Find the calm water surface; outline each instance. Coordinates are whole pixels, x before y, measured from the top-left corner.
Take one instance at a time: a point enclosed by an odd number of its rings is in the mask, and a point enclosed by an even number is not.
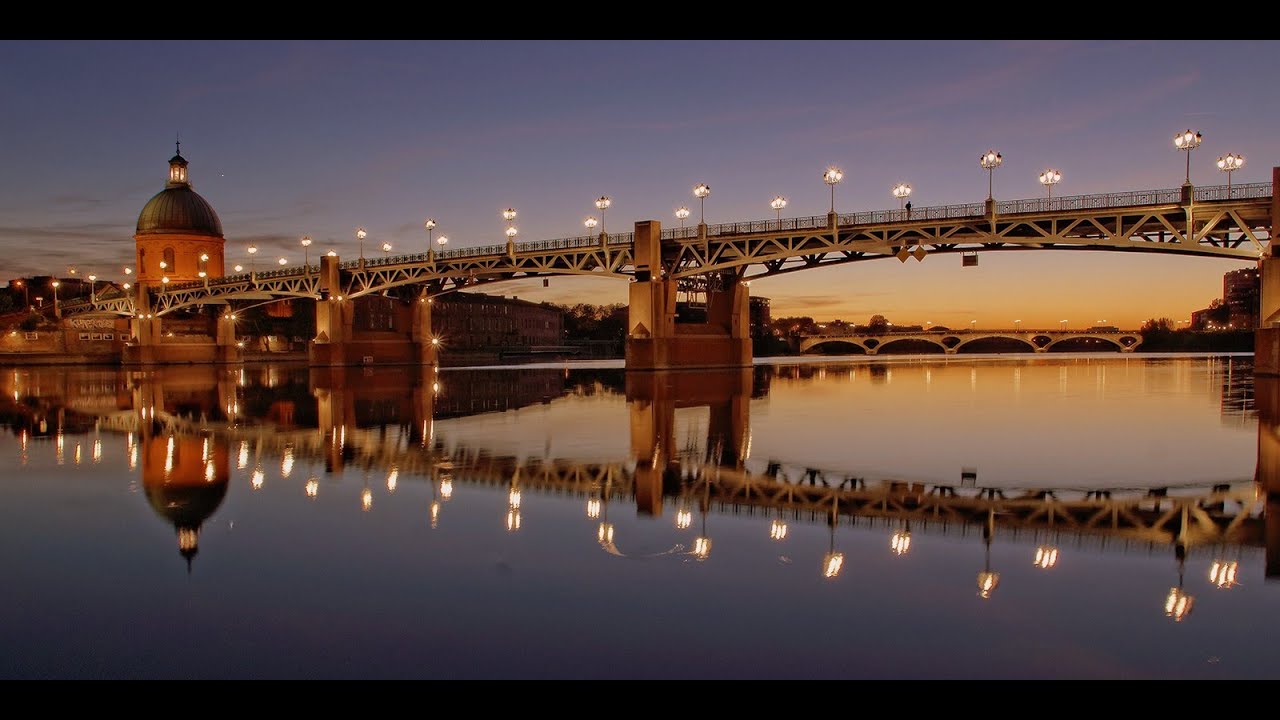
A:
[[[996,356],[979,358],[771,362],[746,371],[629,375],[611,364],[427,371],[410,368],[316,371],[301,367],[119,369],[0,368],[0,570],[0,677],[311,678],[1264,678],[1280,676],[1280,649],[1269,629],[1278,606],[1280,529],[1269,523],[1263,491],[1280,465],[1274,381],[1254,378],[1249,357]]]

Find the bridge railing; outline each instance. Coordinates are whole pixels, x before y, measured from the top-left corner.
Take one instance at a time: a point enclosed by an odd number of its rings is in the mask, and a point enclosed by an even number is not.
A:
[[[1263,198],[1272,196],[1273,190],[1271,182],[1240,184],[1228,186],[1210,186],[1194,188],[1193,197],[1195,201],[1213,201]]]
[[[1181,188],[1144,190],[1112,193],[998,201],[995,208],[998,215],[1176,204],[1181,201]],[[874,210],[839,214],[839,225],[872,225],[899,222],[983,217],[986,211],[984,202],[912,208],[909,214],[905,209]],[[827,229],[827,215],[714,224],[707,227],[707,237],[743,234]],[[1270,197],[1273,191],[1272,184],[1265,182],[1230,186],[1208,186],[1194,188],[1194,201],[1242,200]],[[693,241],[698,237],[696,225],[682,228],[669,228],[662,232],[662,239]]]

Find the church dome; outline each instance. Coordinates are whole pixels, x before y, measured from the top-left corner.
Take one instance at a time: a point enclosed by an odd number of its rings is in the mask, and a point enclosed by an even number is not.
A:
[[[138,218],[135,235],[174,233],[179,234],[200,235],[223,238],[223,231],[219,218],[209,203],[193,190],[187,178],[187,162],[179,153],[170,160],[170,174],[166,188],[151,198],[143,208]]]
[[[187,185],[164,189],[150,199],[139,215],[136,228],[136,235],[164,233],[177,233],[223,237],[223,231],[219,218],[209,203]]]

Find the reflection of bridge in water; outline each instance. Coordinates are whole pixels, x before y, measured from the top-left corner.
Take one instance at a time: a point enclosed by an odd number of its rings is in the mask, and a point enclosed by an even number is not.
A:
[[[976,482],[932,483],[870,478],[773,461],[761,472],[748,468],[750,396],[764,369],[712,373],[630,374],[620,388],[621,373],[552,370],[472,371],[435,375],[410,369],[377,371],[309,371],[306,384],[276,377],[272,397],[283,397],[249,417],[245,413],[258,395],[240,371],[208,371],[197,384],[133,378],[116,398],[120,410],[94,409],[99,431],[134,434],[143,442],[208,442],[228,453],[239,471],[259,467],[268,457],[292,464],[306,462],[337,474],[347,467],[395,474],[398,479],[423,478],[434,484],[464,482],[577,497],[588,505],[634,503],[641,515],[662,516],[666,503],[674,503],[676,524],[687,523],[693,508],[800,521],[880,524],[900,530],[966,535],[978,531],[1016,538],[1137,549],[1176,545],[1185,550],[1224,544],[1255,548],[1267,544],[1262,495],[1253,481],[1160,488],[977,487]],[[486,448],[448,443],[434,431],[437,417],[471,414],[466,408],[503,409],[562,396],[568,388],[581,392],[625,393],[631,418],[631,452],[624,461],[593,462],[496,454]],[[676,408],[709,406],[706,444],[693,456],[676,448],[674,425]],[[502,408],[489,395],[508,398]]]
[[[140,461],[143,487],[155,511],[175,526],[181,553],[190,560],[197,551],[200,525],[216,511],[226,494],[233,467],[260,488],[265,464],[279,460],[282,476],[297,463],[339,474],[346,468],[387,473],[388,484],[419,478],[433,485],[432,522],[458,482],[506,489],[508,528],[519,529],[521,494],[544,493],[579,499],[589,517],[600,519],[597,538],[606,551],[618,553],[608,509],[633,503],[640,515],[660,517],[669,503],[676,528],[690,528],[699,510],[705,524],[690,553],[702,559],[711,553],[706,517],[716,514],[760,516],[774,538],[786,537],[788,520],[826,525],[851,525],[883,527],[895,553],[908,551],[912,532],[1033,543],[1041,567],[1054,564],[1059,545],[1186,555],[1204,551],[1237,557],[1265,546],[1268,577],[1280,575],[1280,523],[1275,522],[1280,473],[1280,381],[1258,377],[1259,443],[1257,477],[1215,484],[1130,488],[980,487],[973,478],[954,483],[875,479],[783,462],[750,462],[749,404],[775,373],[799,377],[812,369],[801,366],[707,373],[624,373],[607,370],[531,369],[434,373],[412,369],[348,370],[171,368],[156,372],[93,371],[71,384],[58,371],[34,369],[0,375],[0,412],[19,417],[24,452],[29,437],[56,437],[60,458],[64,433],[126,433],[132,464]],[[599,462],[493,453],[489,447],[453,442],[436,431],[436,420],[544,402],[567,394],[624,394],[630,418],[630,450],[624,459]],[[705,441],[691,451],[674,441],[677,408],[708,407]],[[824,560],[824,572],[839,573],[838,553]],[[313,476],[304,485],[314,495],[319,485]]]

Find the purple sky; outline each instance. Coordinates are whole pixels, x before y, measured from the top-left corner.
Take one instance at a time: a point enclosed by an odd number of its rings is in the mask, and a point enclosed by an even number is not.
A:
[[[772,217],[767,201],[780,192],[790,199],[787,215],[822,214],[830,200],[819,174],[830,163],[846,170],[835,197],[840,211],[894,207],[890,186],[910,181],[915,206],[981,201],[987,187],[977,156],[992,146],[1005,155],[994,182],[997,198],[1040,197],[1039,171],[1052,166],[1064,174],[1055,195],[1176,187],[1183,179],[1185,157],[1171,146],[1172,134],[1188,127],[1204,132],[1204,144],[1192,155],[1192,181],[1204,185],[1224,182],[1213,161],[1230,150],[1249,160],[1233,182],[1267,182],[1280,158],[1280,95],[1267,91],[1280,68],[1277,42],[756,42],[7,42],[0,46],[0,143],[0,278],[78,268],[113,278],[132,260],[134,223],[145,200],[163,187],[175,132],[180,131],[194,186],[219,212],[227,238],[227,266],[244,261],[249,242],[300,263],[299,236],[315,237],[313,249],[355,256],[354,227],[369,230],[368,248],[389,239],[398,254],[424,248],[423,219],[434,216],[454,248],[503,242],[501,208],[518,208],[520,241],[578,235],[599,194],[613,196],[606,228],[620,231],[645,218],[673,225],[675,206],[697,207],[689,189],[700,181],[711,185],[707,222]],[[1033,252],[985,254],[979,267],[962,269],[956,256],[847,265],[753,283],[751,292],[772,297],[775,315],[798,313],[858,320],[879,312],[898,322],[1057,325],[1058,320],[1134,325],[1155,314],[1182,318],[1221,294],[1221,275],[1246,263],[1142,254]],[[625,302],[625,283],[569,278],[495,285],[507,294],[565,302]]]

